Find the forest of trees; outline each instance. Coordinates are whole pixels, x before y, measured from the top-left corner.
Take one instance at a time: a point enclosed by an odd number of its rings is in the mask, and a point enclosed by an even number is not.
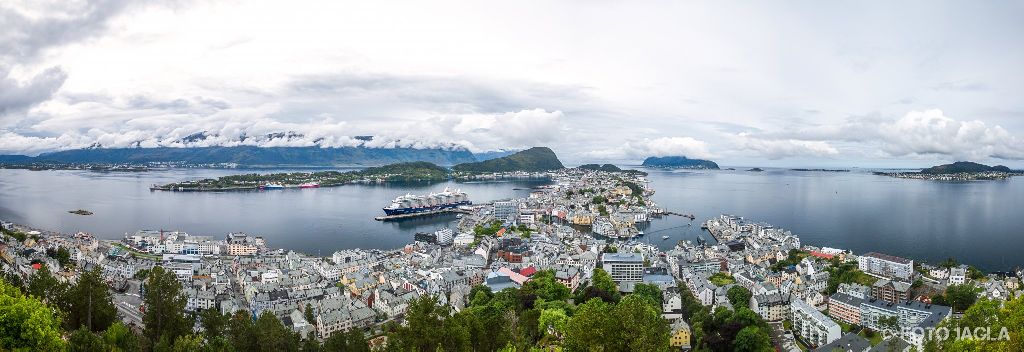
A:
[[[334,334],[323,342],[312,336],[305,338],[285,327],[277,317],[266,311],[257,317],[244,310],[226,316],[215,309],[192,313],[186,311],[187,297],[173,272],[155,266],[148,274],[145,282],[143,328],[133,329],[120,322],[110,292],[97,269],[83,272],[78,281],[70,285],[60,282],[44,266],[24,282],[6,276],[0,284],[0,350],[97,351],[369,351],[367,336],[359,329]],[[388,322],[382,329],[389,351],[527,351],[548,347],[571,351],[599,350],[610,351],[668,351],[669,325],[661,316],[662,291],[655,285],[637,284],[634,293],[622,296],[608,273],[596,268],[592,283],[574,293],[556,280],[552,271],[540,271],[520,289],[508,289],[493,294],[486,286],[472,287],[469,307],[454,313],[431,296],[424,296],[411,303],[403,324]]]

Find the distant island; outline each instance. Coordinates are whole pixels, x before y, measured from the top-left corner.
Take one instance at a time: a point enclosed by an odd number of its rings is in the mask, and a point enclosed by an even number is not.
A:
[[[928,174],[944,174],[967,173],[990,172],[1003,172],[1010,173],[1014,171],[1004,165],[990,166],[973,162],[953,162],[955,163],[936,166],[921,170],[921,173]]]
[[[539,172],[555,170],[565,168],[552,150],[546,147],[535,147],[506,156],[479,162],[464,163],[456,165],[452,168],[455,172],[472,174],[477,173],[523,172]]]
[[[1004,165],[990,166],[973,162],[962,161],[949,164],[939,165],[924,169],[918,172],[876,172],[873,174],[898,178],[921,179],[947,181],[997,180],[1003,180],[1013,176],[1024,174],[1019,170],[1012,170]]]
[[[814,169],[798,168],[791,169],[791,171],[806,172],[848,172],[851,170],[845,169],[821,169],[823,168]]]
[[[597,171],[614,172],[621,172],[622,169],[612,164],[586,164],[576,167],[581,169]]]
[[[94,214],[90,211],[82,209],[76,209],[78,210],[72,210],[67,212],[69,213],[78,215],[89,216],[87,215],[92,215]]]
[[[411,182],[439,182],[453,179],[461,181],[476,179],[481,179],[479,175],[486,175],[485,179],[494,179],[505,173],[526,173],[533,177],[538,173],[565,168],[552,151],[545,147],[536,147],[506,156],[480,162],[458,164],[451,169],[433,163],[421,161],[398,163],[346,172],[335,171],[301,172],[262,174],[255,173],[225,176],[214,179],[187,181],[151,186],[151,190],[187,192],[212,192],[266,190],[293,188],[309,188],[330,187],[356,183]]]
[[[183,165],[204,165],[225,164],[246,166],[376,166],[406,162],[423,161],[441,165],[454,165],[482,160],[466,149],[439,149],[348,147],[322,147],[318,146],[300,147],[217,146],[213,147],[166,147],[144,148],[86,148],[46,153],[33,157],[21,155],[0,155],[0,162],[4,167],[64,168],[59,165],[147,165],[154,164]],[[492,154],[482,153],[481,158],[488,158]]]
[[[760,168],[756,167],[749,169],[746,171],[753,172],[763,172],[764,170]]]
[[[451,176],[448,169],[428,162],[408,162],[369,168],[357,171],[342,172],[336,171],[304,172],[264,174],[246,174],[225,176],[214,179],[206,179],[173,183],[161,185],[154,185],[151,190],[190,192],[250,191],[259,189],[308,188],[330,187],[363,182],[413,182],[417,181],[436,182],[448,180]]]
[[[668,156],[664,157],[650,157],[646,158],[641,166],[657,168],[674,168],[697,169],[719,169],[719,165],[712,161],[699,159],[691,159],[684,156]]]
[[[608,172],[619,172],[637,175],[647,176],[647,173],[642,171],[629,169],[622,169],[612,164],[586,164],[576,167],[579,169]]]

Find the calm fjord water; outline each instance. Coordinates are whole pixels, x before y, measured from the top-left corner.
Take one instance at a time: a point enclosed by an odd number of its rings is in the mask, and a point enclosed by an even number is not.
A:
[[[895,179],[858,171],[843,173],[768,170],[760,173],[740,171],[651,171],[649,178],[657,192],[653,198],[666,210],[697,215],[696,222],[677,216],[656,220],[646,227],[646,239],[667,249],[681,239],[696,240],[701,220],[724,213],[733,214],[791,230],[807,244],[851,249],[858,253],[877,251],[933,262],[951,256],[988,270],[1003,270],[1024,265],[1024,179],[956,183]],[[103,238],[117,238],[139,229],[183,230],[191,234],[220,236],[236,230],[264,236],[272,246],[325,255],[342,248],[395,248],[412,241],[412,233],[444,227],[455,220],[455,216],[439,216],[396,222],[380,222],[372,220],[391,199],[405,193],[420,194],[452,187],[464,189],[475,202],[525,196],[529,190],[514,190],[544,183],[535,182],[445,183],[434,184],[354,185],[331,188],[253,192],[206,193],[149,192],[150,184],[235,174],[241,170],[177,169],[135,173],[103,173],[84,171],[48,171],[0,170],[0,219],[66,232],[87,231]],[[90,216],[78,216],[66,211],[80,208],[95,212]]]

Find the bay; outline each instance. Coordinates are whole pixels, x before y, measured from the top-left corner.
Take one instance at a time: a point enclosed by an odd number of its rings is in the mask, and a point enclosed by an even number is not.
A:
[[[806,244],[849,249],[859,253],[876,251],[934,263],[951,256],[986,270],[1007,270],[1024,265],[1024,211],[1024,177],[1000,181],[946,182],[898,179],[873,175],[868,169],[848,172],[804,172],[768,168],[763,172],[715,170],[648,170],[655,201],[666,210],[697,216],[695,221],[674,215],[655,220],[644,227],[644,240],[668,250],[679,240],[697,240],[701,221],[722,214],[733,214],[793,231]],[[220,238],[229,232],[240,231],[266,237],[270,246],[326,255],[343,248],[398,248],[412,241],[415,231],[430,231],[454,224],[455,216],[447,215],[392,222],[373,221],[392,198],[406,193],[423,194],[451,187],[465,190],[476,203],[528,195],[529,187],[546,184],[542,181],[364,185],[349,185],[331,188],[211,193],[150,192],[149,185],[247,172],[281,172],[294,170],[175,169],[133,173],[108,173],[66,170],[36,171],[4,169],[0,171],[0,219],[61,232],[85,231],[112,240],[140,229],[178,230]],[[95,215],[85,216],[66,213],[77,208],[92,211]]]

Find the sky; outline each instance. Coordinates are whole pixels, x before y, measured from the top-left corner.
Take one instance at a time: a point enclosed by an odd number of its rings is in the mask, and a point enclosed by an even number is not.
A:
[[[1024,2],[1016,1],[774,1],[294,1],[95,1],[7,0],[0,3],[0,154],[28,154],[87,147],[172,147],[249,144],[274,146],[466,148],[475,152],[549,145],[567,165],[591,162],[636,163],[650,156],[682,155],[712,159],[724,165],[779,166],[920,167],[962,159],[1024,168]],[[283,131],[290,138],[265,137]],[[374,135],[370,143],[353,137]]]

